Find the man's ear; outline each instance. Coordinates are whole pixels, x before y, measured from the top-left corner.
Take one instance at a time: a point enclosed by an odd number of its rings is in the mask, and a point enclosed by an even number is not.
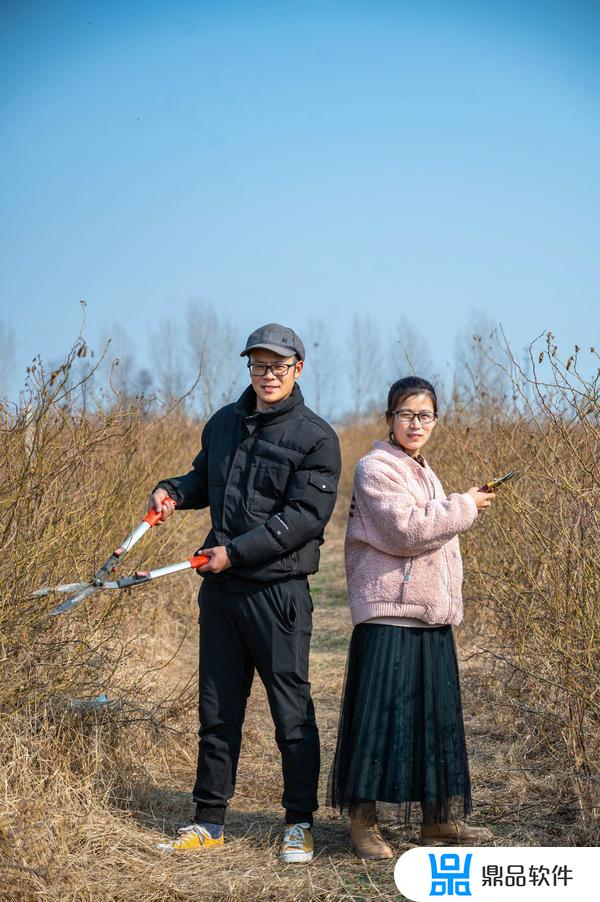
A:
[[[299,378],[302,372],[304,364],[304,361],[301,360],[296,363],[294,377],[295,380]]]

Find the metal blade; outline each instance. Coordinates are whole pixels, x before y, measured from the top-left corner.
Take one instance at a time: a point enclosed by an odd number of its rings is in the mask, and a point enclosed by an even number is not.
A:
[[[51,593],[70,593],[77,592],[90,585],[89,581],[87,582],[81,582],[69,584],[65,584],[54,587],[47,587],[36,590],[30,594],[30,597],[43,597]]]
[[[99,589],[106,588],[123,588],[121,582],[106,582],[107,578],[117,567],[123,557],[143,536],[151,527],[151,523],[144,519],[102,565],[90,582],[62,586],[54,588],[44,588],[32,594],[37,597],[41,597],[53,591],[68,592],[76,590],[75,595],[51,611],[51,615],[61,614],[71,609]],[[139,579],[127,578],[125,585],[138,585]]]
[[[63,613],[71,609],[97,591],[100,587],[87,585],[87,587],[78,592],[72,597],[50,611],[50,615],[55,615]]]
[[[507,481],[517,475],[517,470],[513,469],[508,472],[508,473],[494,481],[494,487],[500,486]]]

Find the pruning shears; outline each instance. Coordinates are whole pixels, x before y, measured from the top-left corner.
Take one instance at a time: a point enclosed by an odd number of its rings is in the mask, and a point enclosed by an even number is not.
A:
[[[517,475],[517,470],[513,469],[503,476],[493,480],[487,482],[478,490],[481,492],[487,493],[496,491],[494,490],[498,487],[510,479]]]
[[[139,571],[132,575],[109,581],[108,577],[116,568],[122,559],[145,534],[149,530],[158,523],[162,513],[152,510],[115,550],[89,581],[58,585],[54,587],[44,587],[33,592],[31,597],[42,597],[51,593],[74,593],[64,602],[49,612],[53,615],[65,613],[96,592],[105,589],[121,589],[143,584],[160,577],[188,569],[197,569],[209,562],[210,558],[206,555],[196,555],[186,560],[149,571]]]

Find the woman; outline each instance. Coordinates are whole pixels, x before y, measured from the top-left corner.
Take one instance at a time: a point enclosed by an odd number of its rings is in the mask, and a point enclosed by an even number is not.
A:
[[[330,782],[330,804],[350,811],[352,844],[359,858],[392,858],[393,852],[381,835],[376,818],[376,801],[405,803],[407,819],[411,802],[420,802],[423,814],[421,840],[425,845],[466,844],[492,839],[490,831],[469,826],[451,813],[459,800],[465,817],[471,810],[471,794],[457,664],[452,627],[462,622],[462,567],[457,534],[469,528],[496,495],[472,488],[466,493],[446,496],[437,477],[420,454],[435,428],[438,414],[436,391],[427,380],[410,376],[391,385],[387,408],[388,440],[375,442],[374,448],[357,463],[345,545],[345,557],[351,615],[354,628],[350,646],[337,746]]]

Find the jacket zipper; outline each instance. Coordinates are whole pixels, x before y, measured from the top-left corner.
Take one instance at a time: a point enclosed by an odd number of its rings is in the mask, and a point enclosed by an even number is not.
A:
[[[442,548],[443,560],[445,575],[446,588],[447,598],[446,597],[447,605],[445,620],[449,621],[452,608],[452,595],[451,588],[450,571],[445,548]],[[435,500],[436,494],[436,484],[428,472],[427,474],[432,492],[432,499]]]
[[[452,598],[450,576],[450,572],[447,559],[445,548],[442,548],[445,572],[446,576],[447,605],[446,618],[447,622],[449,620],[452,606]]]
[[[231,482],[235,464],[241,446],[251,435],[253,439],[253,446],[256,442],[258,429],[254,429],[254,431],[244,438],[239,443],[233,456],[223,493],[223,505],[221,521],[221,539],[223,540],[225,535],[225,531],[226,499],[229,486]]]
[[[407,568],[404,575],[403,585],[402,600],[402,604],[406,603],[406,596],[408,589],[408,584],[410,581],[413,565],[413,559],[411,558],[408,562]]]
[[[425,471],[427,475],[427,477],[431,491],[431,500],[435,500],[436,494],[436,487],[434,481],[429,472]]]

